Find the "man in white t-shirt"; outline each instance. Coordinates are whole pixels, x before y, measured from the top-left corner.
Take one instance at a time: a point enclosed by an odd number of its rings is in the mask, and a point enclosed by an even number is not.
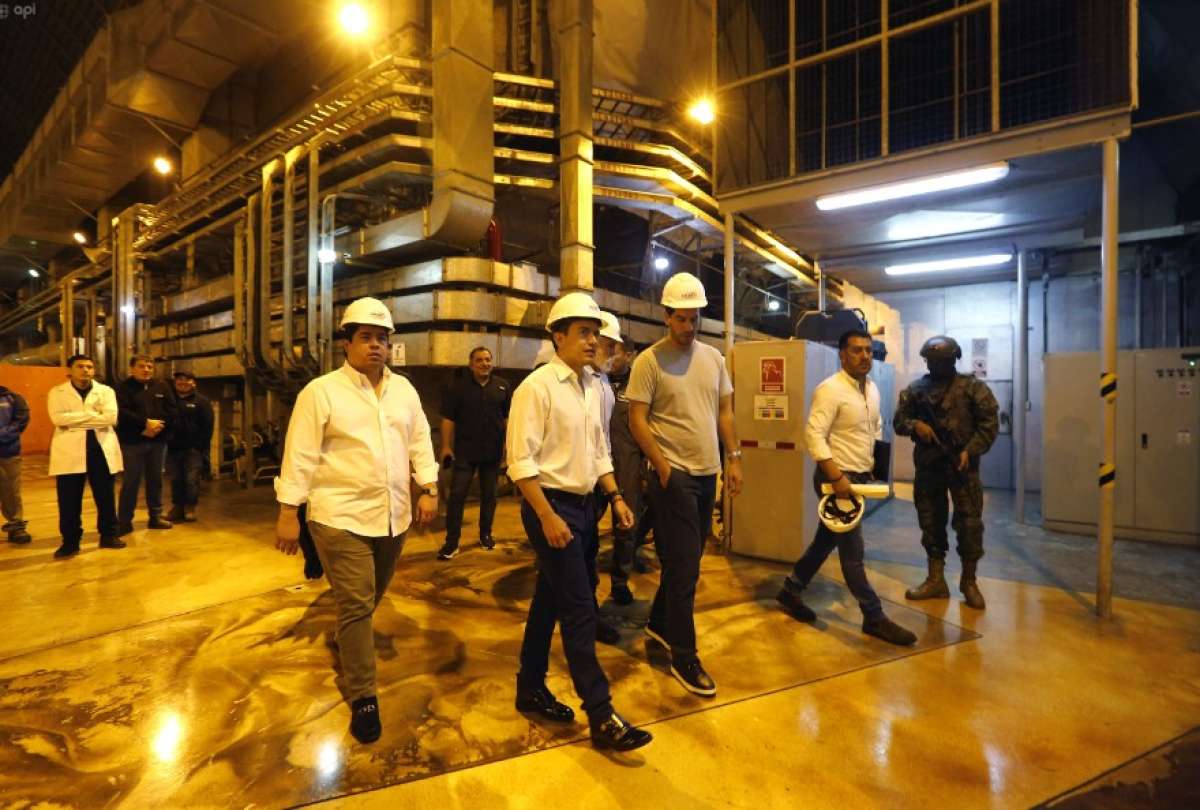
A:
[[[662,566],[661,580],[646,627],[647,637],[669,649],[672,658],[671,673],[689,691],[702,696],[715,696],[717,686],[698,660],[693,606],[704,542],[710,532],[717,474],[723,469],[717,433],[728,451],[724,482],[733,496],[741,490],[742,474],[732,408],[732,386],[721,352],[696,340],[702,308],[708,303],[701,280],[689,273],[678,273],[665,284],[662,298],[668,335],[636,357],[625,397],[630,401],[629,422],[634,437],[654,470],[649,482],[649,496],[654,516],[654,541]]]

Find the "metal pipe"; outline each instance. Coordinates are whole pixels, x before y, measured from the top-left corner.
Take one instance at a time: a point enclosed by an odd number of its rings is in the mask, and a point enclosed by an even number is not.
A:
[[[1026,471],[1025,467],[1026,415],[1029,406],[1028,399],[1028,290],[1027,251],[1021,250],[1017,252],[1018,339],[1014,375],[1016,390],[1013,415],[1015,512],[1015,519],[1018,524],[1025,524]]]
[[[889,69],[890,59],[890,15],[889,0],[880,0],[880,32],[879,36],[881,52],[881,86],[880,91],[881,155],[885,157],[890,154],[890,73]]]
[[[1098,528],[1098,559],[1096,613],[1104,619],[1112,616],[1112,563],[1114,532],[1114,510],[1116,446],[1117,346],[1119,281],[1117,272],[1119,199],[1118,194],[1118,142],[1112,137],[1103,143],[1103,171],[1101,329],[1102,458],[1099,477],[1100,501]]]
[[[321,373],[328,373],[332,368],[332,351],[333,329],[332,296],[334,261],[320,261],[318,347]],[[321,250],[332,254],[334,245],[334,228],[336,212],[336,194],[330,194],[323,199],[321,209]]]
[[[305,340],[306,350],[305,363],[314,371],[320,368],[320,346],[317,322],[317,312],[320,272],[318,255],[321,246],[320,235],[319,163],[319,144],[315,143],[310,146],[309,154],[307,196],[307,220],[308,234],[306,303],[306,331]]]
[[[280,357],[282,368],[286,370],[293,370],[297,368],[294,346],[294,228],[295,162],[303,155],[304,147],[298,145],[283,155],[284,174],[282,192],[283,197],[282,210],[282,266],[281,271],[282,335]]]
[[[1159,257],[1160,266],[1156,273],[1158,279],[1159,311],[1159,339],[1156,347],[1163,348],[1167,347],[1167,305],[1168,299],[1167,276],[1167,271],[1161,265],[1161,257]]]
[[[1042,334],[1042,357],[1049,352],[1049,339],[1048,331],[1049,327],[1048,306],[1049,290],[1050,286],[1049,265],[1049,257],[1047,253],[1043,253],[1042,256]]]
[[[724,219],[724,274],[723,278],[724,286],[723,294],[724,316],[724,348],[727,363],[731,362],[731,354],[734,346],[735,312],[734,284],[735,276],[734,223],[732,213],[726,213]]]
[[[249,368],[246,352],[245,294],[246,284],[244,262],[246,221],[249,215],[248,208],[241,212],[242,218],[235,223],[233,242],[233,324],[232,334],[234,355],[245,370]]]
[[[990,71],[991,127],[993,132],[998,132],[1001,126],[1000,97],[1000,0],[992,0],[990,11],[990,38],[991,42],[990,55]]]
[[[1139,246],[1135,248],[1134,267],[1134,345],[1134,349],[1142,349],[1142,275],[1143,269],[1142,265],[1144,252],[1143,247]]]
[[[818,311],[824,313],[827,309],[827,283],[826,278],[817,261],[814,261],[814,270],[817,275],[818,303]]]

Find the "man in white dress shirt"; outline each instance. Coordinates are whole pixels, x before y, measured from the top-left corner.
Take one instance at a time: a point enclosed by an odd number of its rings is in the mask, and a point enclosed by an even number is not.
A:
[[[298,395],[288,428],[283,464],[275,487],[280,510],[277,526],[277,548],[289,555],[297,553],[300,530],[296,509],[307,503],[307,524],[334,595],[337,611],[337,645],[352,715],[350,731],[363,744],[379,739],[381,728],[375,680],[375,656],[372,617],[391,580],[412,516],[410,482],[414,478],[423,491],[417,502],[417,524],[427,523],[436,515],[438,465],[432,448],[429,425],[416,391],[406,378],[393,374],[386,366],[393,323],[389,310],[377,299],[361,298],[348,305],[340,324],[346,359],[345,365],[310,382]]]
[[[601,322],[600,309],[586,293],[576,292],[564,295],[552,307],[547,324],[557,351],[549,362],[531,373],[514,391],[507,432],[508,474],[523,494],[521,520],[538,559],[538,577],[528,613],[517,678],[516,709],[556,722],[572,722],[573,710],[556,700],[545,685],[554,626],[560,624],[563,647],[573,684],[589,720],[591,739],[597,747],[628,751],[649,743],[652,735],[627,723],[612,707],[608,681],[595,655],[597,611],[588,563],[598,541],[595,490],[598,482],[624,527],[632,526],[633,518],[616,485],[601,422],[602,385],[588,366],[594,359]]]
[[[831,482],[836,496],[847,499],[851,494],[851,484],[870,482],[874,461],[874,442],[882,436],[879,391],[868,375],[872,367],[872,341],[868,332],[853,330],[842,335],[839,341],[840,371],[821,382],[815,390],[806,430],[807,449],[817,465],[813,483],[819,494],[824,483]],[[837,547],[845,583],[858,602],[864,618],[862,627],[864,632],[892,644],[907,646],[916,643],[915,634],[890,620],[883,612],[881,601],[867,579],[864,564],[864,547],[861,524],[844,533],[836,533],[820,522],[813,542],[796,563],[776,599],[786,610],[800,621],[814,621],[817,615],[803,602],[801,594],[833,550]]]

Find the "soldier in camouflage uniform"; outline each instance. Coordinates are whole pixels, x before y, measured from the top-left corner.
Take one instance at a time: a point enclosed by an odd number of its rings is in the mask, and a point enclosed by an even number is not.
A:
[[[952,338],[939,336],[928,339],[920,352],[930,372],[901,392],[894,421],[895,433],[913,437],[916,474],[914,500],[928,561],[928,575],[924,582],[906,592],[906,598],[913,600],[950,597],[944,574],[944,563],[948,548],[946,525],[948,515],[947,492],[954,507],[953,525],[957,539],[957,551],[962,561],[960,589],[968,606],[982,610],[986,604],[976,582],[976,563],[983,555],[983,495],[979,472],[980,457],[989,450],[998,433],[998,405],[988,386],[972,376],[957,374],[955,366],[962,350]]]

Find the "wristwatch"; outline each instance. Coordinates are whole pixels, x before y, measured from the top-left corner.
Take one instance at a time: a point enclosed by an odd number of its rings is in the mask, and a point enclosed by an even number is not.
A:
[[[436,486],[431,486],[423,488],[423,494],[431,497],[438,498],[438,491]]]
[[[726,458],[729,460],[739,460],[742,458],[743,454],[741,450],[737,449],[726,453]]]
[[[608,500],[613,504],[618,500],[623,500],[623,495],[620,489],[607,493]]]

